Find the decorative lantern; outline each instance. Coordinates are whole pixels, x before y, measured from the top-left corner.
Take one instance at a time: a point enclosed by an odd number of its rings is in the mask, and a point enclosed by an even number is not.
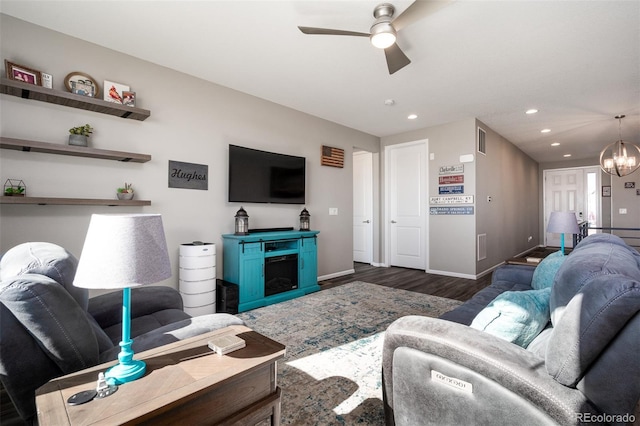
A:
[[[303,231],[309,231],[310,229],[310,215],[305,206],[302,211],[300,215],[300,230]]]
[[[248,229],[249,231],[249,223],[248,219],[249,217],[247,213],[242,206],[237,212],[235,216],[235,235],[249,235]]]

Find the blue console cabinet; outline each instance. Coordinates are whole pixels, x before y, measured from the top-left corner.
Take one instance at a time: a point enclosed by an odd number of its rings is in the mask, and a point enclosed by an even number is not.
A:
[[[224,280],[239,285],[239,312],[245,311],[291,299],[320,290],[317,280],[317,235],[320,231],[292,231],[257,232],[246,235],[223,234],[223,271]]]

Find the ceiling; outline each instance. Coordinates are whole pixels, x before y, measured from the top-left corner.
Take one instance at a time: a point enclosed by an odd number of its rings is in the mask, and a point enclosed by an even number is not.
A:
[[[573,160],[597,158],[602,147],[618,139],[618,121],[612,117],[623,113],[622,138],[640,145],[640,1],[454,1],[399,31],[398,44],[413,63],[392,75],[388,73],[383,52],[373,47],[366,37],[303,35],[297,25],[369,32],[377,0],[151,1],[0,1],[0,12],[115,50],[380,137],[476,117],[539,162],[563,161],[568,153]],[[413,1],[395,0],[396,16],[408,7]],[[538,114],[525,115],[526,109],[537,108]],[[395,106],[385,106],[386,99],[394,99]],[[419,116],[414,121],[406,118],[411,112]],[[542,135],[543,128],[552,130]]]

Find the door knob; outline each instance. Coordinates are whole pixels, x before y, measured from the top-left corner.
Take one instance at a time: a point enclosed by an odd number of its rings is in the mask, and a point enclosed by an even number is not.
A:
[[[393,224],[398,223],[394,220],[391,220],[392,225]]]
[[[370,220],[365,220],[361,223],[370,223]]]

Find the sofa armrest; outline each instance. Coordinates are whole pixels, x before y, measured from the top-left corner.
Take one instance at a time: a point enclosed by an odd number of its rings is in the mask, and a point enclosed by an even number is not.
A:
[[[179,292],[171,287],[161,286],[144,286],[131,289],[131,317],[132,319],[168,309],[183,309],[183,303]],[[96,321],[102,329],[122,323],[122,291],[113,292],[94,297],[89,299],[88,312],[94,317]]]
[[[383,391],[387,424],[409,425],[420,424],[578,424],[578,413],[599,413],[580,391],[561,385],[547,374],[543,359],[518,346],[488,334],[457,323],[420,316],[407,316],[395,321],[386,331],[383,352]]]
[[[493,271],[492,279],[492,283],[495,283],[499,281],[506,281],[521,284],[531,285],[534,271],[536,267],[534,266],[520,265],[506,264],[499,267]]]

